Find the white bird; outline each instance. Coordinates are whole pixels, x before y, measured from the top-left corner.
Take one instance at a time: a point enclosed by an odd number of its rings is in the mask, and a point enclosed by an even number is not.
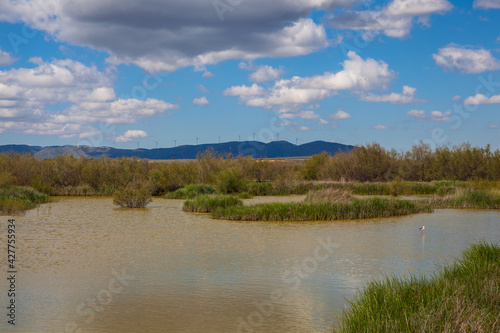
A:
[[[425,228],[425,226],[423,226],[418,229],[422,231],[420,232],[424,232]]]

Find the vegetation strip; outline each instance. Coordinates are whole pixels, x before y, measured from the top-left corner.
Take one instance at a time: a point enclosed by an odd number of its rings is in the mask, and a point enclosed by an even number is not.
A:
[[[400,200],[376,197],[372,198],[360,199],[355,199],[351,202],[317,203],[278,203],[262,204],[250,206],[236,206],[222,207],[215,210],[212,215],[215,218],[220,219],[239,220],[256,221],[260,220],[265,221],[293,221],[326,220],[363,219],[367,218],[388,217],[406,215],[425,212],[431,212],[432,208],[429,204],[406,200]]]
[[[31,188],[27,187],[9,187],[5,188],[0,188],[0,213],[5,214],[18,214],[23,212],[27,210],[35,208],[39,204],[51,201],[50,200],[50,197]]]
[[[411,277],[407,279],[392,277],[380,282],[374,281],[368,284],[350,303],[350,308],[341,315],[340,329],[333,331],[338,333],[363,332],[446,332],[500,332],[500,246],[482,243],[473,245],[463,253],[461,260],[454,264],[444,268],[430,278],[421,278]]]

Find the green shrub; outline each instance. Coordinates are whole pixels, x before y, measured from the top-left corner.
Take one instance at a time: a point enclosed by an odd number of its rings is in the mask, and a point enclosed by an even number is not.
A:
[[[137,182],[128,184],[126,187],[116,191],[113,195],[113,204],[118,205],[121,207],[134,208],[144,208],[152,201],[151,196],[151,191],[148,184],[144,185],[140,183]]]
[[[217,186],[220,193],[226,194],[237,193],[245,191],[247,187],[247,181],[240,174],[239,170],[234,167],[225,170],[220,173],[217,178]]]

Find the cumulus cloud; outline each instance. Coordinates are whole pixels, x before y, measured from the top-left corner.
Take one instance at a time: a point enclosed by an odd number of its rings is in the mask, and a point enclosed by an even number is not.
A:
[[[46,32],[60,41],[107,51],[111,55],[109,61],[114,64],[133,63],[150,72],[171,71],[187,66],[201,67],[230,59],[252,59],[264,57],[283,57],[304,55],[329,46],[324,27],[308,17],[312,11],[319,10],[331,11],[340,6],[347,7],[359,0],[299,0],[295,1],[285,0],[269,1],[265,0],[242,1],[235,4],[230,1],[224,3],[231,9],[221,14],[214,5],[221,1],[191,0],[181,1],[135,0],[81,1],[61,0],[57,1],[35,0],[0,0],[0,20],[10,22],[23,22],[35,28]]]
[[[116,142],[124,143],[125,142],[130,142],[134,140],[134,139],[143,138],[147,137],[149,135],[147,133],[141,130],[129,130],[124,133],[124,134],[117,137],[115,139]]]
[[[426,111],[422,110],[411,110],[405,113],[410,116],[415,120],[420,121],[447,121],[451,120],[450,115],[453,113],[450,111],[443,111],[445,112],[437,111],[431,111],[430,116],[427,115]]]
[[[403,86],[403,94],[393,93],[386,95],[376,95],[372,93],[363,94],[360,98],[362,101],[373,102],[388,102],[392,104],[403,104],[418,103],[424,100],[416,99],[415,96],[416,88],[408,86]]]
[[[280,68],[278,69],[271,66],[265,65],[266,66],[261,66],[257,68],[255,72],[249,75],[249,79],[254,82],[263,82],[267,81],[276,80],[280,78],[284,73],[284,70]]]
[[[338,110],[337,112],[329,116],[331,119],[338,120],[351,118],[352,116],[348,113],[342,110]]]
[[[321,75],[306,77],[294,77],[290,79],[282,79],[275,81],[274,85],[266,90],[254,83],[251,87],[243,86],[234,86],[225,90],[224,95],[229,96],[239,96],[241,102],[251,106],[269,109],[276,109],[282,113],[296,113],[307,104],[314,104],[336,95],[339,90],[386,90],[395,75],[388,67],[387,63],[369,58],[364,60],[354,52],[350,51],[346,60],[342,63],[343,69],[335,73],[327,72]]]
[[[311,128],[307,126],[299,126],[301,127],[292,128],[289,130],[294,131],[311,131]]]
[[[395,0],[380,10],[372,11],[345,11],[332,18],[331,21],[336,28],[364,31],[364,39],[371,39],[376,35],[381,32],[390,37],[401,38],[408,36],[412,27],[415,19],[420,23],[428,25],[429,16],[435,13],[443,13],[452,9],[451,3],[445,0]]]
[[[34,68],[22,68],[0,71],[0,130],[30,134],[44,134],[68,137],[77,135],[84,136],[98,131],[90,125],[99,123],[104,124],[126,124],[136,123],[139,119],[164,115],[166,110],[175,108],[179,106],[155,99],[139,100],[131,98],[127,99],[117,98],[111,82],[108,76],[93,66],[87,66],[79,62],[71,60],[55,60],[49,63],[44,61],[40,58],[31,58]]]
[[[462,97],[459,95],[455,95],[452,99],[452,101],[457,101],[461,99]]]
[[[457,69],[465,73],[478,73],[500,69],[500,61],[492,56],[491,52],[482,48],[474,48],[465,46],[461,46],[453,44],[449,44],[449,45],[439,50],[438,54],[433,54],[433,57],[437,65],[449,70],[453,70]]]
[[[474,0],[473,7],[476,8],[491,9],[489,8],[496,9],[500,9],[500,2],[497,0]]]
[[[488,97],[482,94],[477,94],[474,96],[468,97],[464,102],[465,105],[470,105],[491,104],[495,104],[500,103],[500,95],[494,95],[490,97]]]
[[[193,104],[200,106],[208,106],[210,103],[206,97],[205,96],[201,96],[203,97],[195,98],[193,100]]]
[[[14,61],[14,60],[9,53],[4,51],[0,49],[0,66],[8,66],[15,62]]]

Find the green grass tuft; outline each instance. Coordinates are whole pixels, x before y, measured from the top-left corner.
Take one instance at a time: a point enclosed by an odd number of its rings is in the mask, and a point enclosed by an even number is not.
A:
[[[446,267],[429,279],[412,277],[407,279],[395,278],[387,278],[383,281],[374,281],[368,284],[350,303],[350,308],[342,314],[339,330],[334,332],[344,333],[357,332],[464,332],[500,332],[500,246],[491,244],[475,244],[463,253],[462,259],[453,265]]]

